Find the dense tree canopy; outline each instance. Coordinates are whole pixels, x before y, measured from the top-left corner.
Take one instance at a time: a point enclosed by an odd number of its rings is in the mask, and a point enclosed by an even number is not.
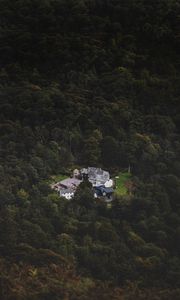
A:
[[[179,66],[179,20],[180,4],[179,0],[124,0],[0,0],[0,272],[0,296],[3,300],[44,299],[123,299],[179,299],[180,271],[180,108],[179,93],[180,79]],[[132,193],[123,197],[114,197],[111,209],[102,201],[94,201],[90,185],[82,184],[72,201],[66,201],[51,190],[48,181],[53,174],[69,174],[74,167],[91,165],[106,168],[113,174],[120,170],[131,168],[133,185]]]

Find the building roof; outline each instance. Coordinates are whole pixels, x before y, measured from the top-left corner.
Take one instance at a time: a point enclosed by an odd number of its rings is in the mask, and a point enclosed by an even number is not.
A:
[[[113,181],[114,180],[110,179],[105,182],[105,186],[106,188],[114,186],[113,185]]]
[[[74,187],[72,186],[76,187],[83,181],[76,178],[68,178],[63,180],[59,183],[59,184],[64,186],[68,188],[69,187]]]
[[[96,192],[97,190],[98,194],[100,193],[105,194],[103,193],[108,194],[112,194],[114,192],[113,188],[109,187],[101,186],[99,186],[94,188]]]
[[[74,190],[69,188],[65,189],[60,189],[60,195],[69,194],[74,194]]]
[[[110,179],[110,175],[108,171],[105,171],[100,168],[90,167],[86,168],[88,169],[83,168],[81,171],[81,173],[86,174],[88,174],[89,181],[96,181],[94,180],[104,183]]]

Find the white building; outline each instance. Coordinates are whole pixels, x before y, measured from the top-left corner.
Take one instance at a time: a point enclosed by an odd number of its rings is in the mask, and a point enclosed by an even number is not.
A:
[[[63,197],[64,197],[68,200],[72,199],[74,196],[74,191],[71,189],[60,189],[59,193],[60,191],[60,196]]]

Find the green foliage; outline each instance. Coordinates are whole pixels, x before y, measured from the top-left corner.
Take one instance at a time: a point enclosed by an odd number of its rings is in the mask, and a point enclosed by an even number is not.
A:
[[[144,299],[179,299],[180,267],[179,254],[180,246],[180,141],[179,66],[177,62],[179,58],[179,0],[140,1],[62,0],[13,0],[0,0],[0,257],[0,298],[4,300],[75,299]],[[91,187],[87,182],[81,184],[72,201],[67,201],[51,191],[49,184],[53,181],[61,181],[75,166],[100,166],[114,174],[119,170],[130,168],[131,174],[121,172],[116,180],[116,194],[109,209],[104,201],[94,199]],[[62,256],[68,257],[69,264]]]

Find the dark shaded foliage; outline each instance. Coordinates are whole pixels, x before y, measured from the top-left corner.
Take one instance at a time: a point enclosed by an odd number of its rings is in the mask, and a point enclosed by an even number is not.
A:
[[[0,0],[0,252],[1,258],[0,298],[5,299],[100,299],[179,299],[180,269],[179,253],[180,249],[180,149],[179,52],[179,34],[178,23],[180,4],[178,0],[135,1],[97,0],[27,0]],[[78,190],[73,201],[67,202],[51,191],[47,181],[52,174],[67,174],[77,165],[95,165],[107,168],[114,174],[120,170],[130,168],[133,176],[133,189],[129,195],[115,199],[109,209],[103,201],[95,201],[88,185],[84,183]],[[114,289],[113,285],[124,287]]]

